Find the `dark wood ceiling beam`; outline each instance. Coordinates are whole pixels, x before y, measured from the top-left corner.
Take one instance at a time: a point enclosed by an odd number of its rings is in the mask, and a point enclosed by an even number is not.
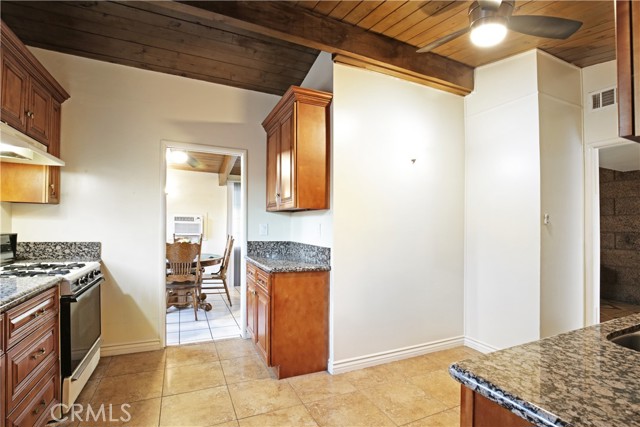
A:
[[[458,62],[430,53],[417,55],[415,47],[330,18],[324,17],[306,9],[282,2],[263,1],[259,2],[162,2],[144,1],[148,8],[160,13],[203,25],[212,22],[219,22],[253,32],[335,54],[352,57],[360,61],[410,77],[414,81],[419,80],[424,84],[464,96],[473,90],[473,68]]]
[[[289,85],[288,81],[280,78],[276,80],[267,80],[262,72],[258,70],[246,69],[187,54],[141,45],[134,43],[56,26],[43,22],[36,22],[26,19],[3,15],[3,19],[26,44],[111,62],[186,77],[263,92],[282,95]],[[206,70],[207,74],[202,74]]]

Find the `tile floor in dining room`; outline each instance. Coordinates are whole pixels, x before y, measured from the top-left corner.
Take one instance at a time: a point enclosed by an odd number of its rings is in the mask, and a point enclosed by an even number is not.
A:
[[[195,320],[194,312],[191,306],[183,308],[172,307],[168,309],[166,318],[167,346],[177,345],[238,337],[241,335],[240,322],[240,294],[239,287],[230,287],[231,307],[225,294],[207,294],[206,301],[212,304],[212,308],[209,312],[202,309],[198,309],[198,321]]]
[[[279,380],[273,379],[250,341],[238,338],[197,344],[168,347],[164,350],[103,358],[76,403],[96,409],[103,403],[114,408],[112,419],[127,418],[127,414],[120,411],[120,404],[127,403],[126,412],[132,417],[125,423],[108,422],[104,423],[66,422],[65,426],[129,425],[136,426],[352,426],[459,426],[460,385],[449,377],[447,369],[450,363],[481,354],[471,349],[460,347],[333,376],[325,372]]]

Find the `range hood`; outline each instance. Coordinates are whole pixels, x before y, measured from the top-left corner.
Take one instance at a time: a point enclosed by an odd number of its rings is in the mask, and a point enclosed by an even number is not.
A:
[[[36,165],[64,166],[65,162],[46,152],[47,147],[3,122],[0,122],[0,161],[5,162],[31,164]]]

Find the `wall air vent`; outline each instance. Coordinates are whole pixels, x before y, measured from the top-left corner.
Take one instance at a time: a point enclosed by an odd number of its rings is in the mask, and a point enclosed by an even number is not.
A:
[[[616,91],[615,87],[594,92],[590,93],[591,102],[591,106],[590,110],[593,111],[601,109],[607,107],[611,106],[615,106],[616,102]]]

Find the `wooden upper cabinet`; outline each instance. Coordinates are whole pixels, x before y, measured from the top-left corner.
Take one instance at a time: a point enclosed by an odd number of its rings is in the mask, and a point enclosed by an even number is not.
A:
[[[267,135],[267,211],[278,211],[314,210],[329,208],[329,154],[330,121],[329,107],[332,97],[330,93],[292,86],[284,95],[277,105],[262,123]]]
[[[640,2],[629,0],[617,0],[616,5],[616,44],[618,87],[619,135],[624,138],[640,142]]]
[[[26,129],[26,112],[29,78],[27,71],[23,68],[11,52],[6,52],[2,48],[2,75],[1,116],[1,120],[13,127],[22,130]]]
[[[62,103],[69,98],[68,94],[7,26],[1,21],[1,69],[0,120],[44,145],[47,152],[60,158],[61,107]],[[0,171],[0,201],[7,202],[42,203],[59,204],[60,184],[60,167],[22,164],[3,162]]]

